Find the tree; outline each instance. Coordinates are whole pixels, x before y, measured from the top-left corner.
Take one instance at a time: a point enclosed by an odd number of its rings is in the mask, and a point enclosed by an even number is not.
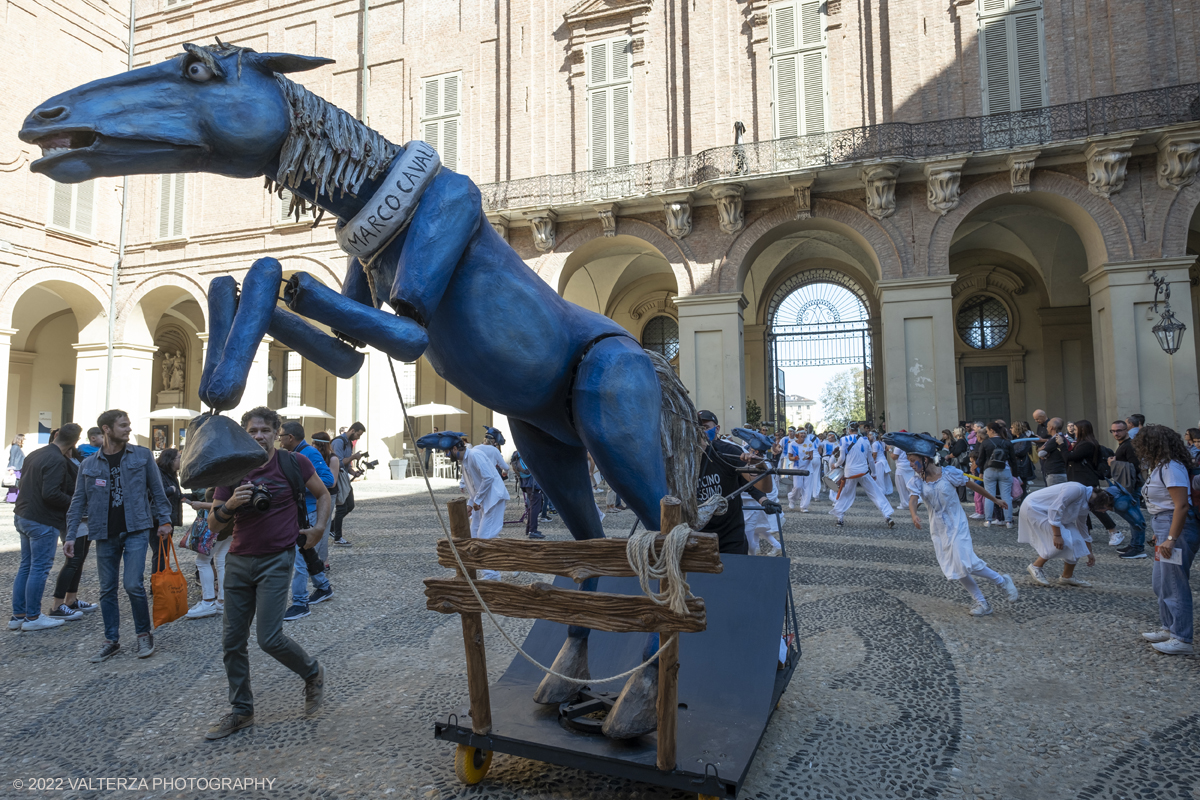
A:
[[[762,419],[762,412],[760,407],[753,398],[747,398],[745,413],[745,422],[752,426],[756,426]]]
[[[866,414],[863,375],[863,369],[852,369],[838,373],[832,377],[822,390],[820,400],[823,408],[824,426],[833,429],[840,429],[852,421],[863,421]]]

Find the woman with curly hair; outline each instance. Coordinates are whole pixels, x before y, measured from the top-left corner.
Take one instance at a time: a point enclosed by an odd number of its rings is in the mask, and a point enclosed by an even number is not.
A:
[[[1193,654],[1193,604],[1189,581],[1190,567],[1200,544],[1200,524],[1189,504],[1191,481],[1188,472],[1190,454],[1182,439],[1174,430],[1162,425],[1148,424],[1142,426],[1134,440],[1135,453],[1149,474],[1141,491],[1151,518],[1151,528],[1156,546],[1152,584],[1159,601],[1161,629],[1141,634],[1159,652],[1167,654]]]

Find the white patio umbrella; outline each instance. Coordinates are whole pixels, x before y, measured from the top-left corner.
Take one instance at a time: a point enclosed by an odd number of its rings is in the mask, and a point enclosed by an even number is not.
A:
[[[435,403],[427,403],[408,408],[407,411],[409,417],[442,416],[466,414],[469,412],[447,404]]]
[[[173,421],[180,419],[191,419],[200,415],[200,412],[190,409],[178,407],[173,407],[169,408],[155,410],[141,418],[146,420],[157,419],[169,419]]]
[[[318,408],[306,405],[297,405],[293,406],[286,406],[276,410],[281,417],[296,418],[314,418],[333,419],[333,415],[329,414]]]

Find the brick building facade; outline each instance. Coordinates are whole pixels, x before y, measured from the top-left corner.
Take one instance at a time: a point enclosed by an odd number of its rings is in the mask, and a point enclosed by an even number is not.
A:
[[[906,0],[892,3],[599,0],[554,3],[308,2],[143,0],[137,4],[135,67],[179,54],[181,42],[228,41],[256,49],[335,57],[337,64],[294,77],[398,143],[424,138],[481,187],[488,219],[537,273],[566,298],[611,317],[651,347],[672,355],[698,404],[719,411],[726,427],[740,423],[747,396],[769,409],[785,295],[819,281],[848,290],[866,310],[872,413],[892,427],[935,431],[981,415],[1027,418],[1034,407],[1100,422],[1135,411],[1180,428],[1200,420],[1195,333],[1200,325],[1193,266],[1199,246],[1200,7],[1040,0]],[[205,336],[205,286],[217,274],[240,274],[263,253],[338,287],[346,266],[327,220],[317,227],[285,216],[283,203],[252,182],[211,175],[135,176],[129,179],[127,245],[117,282],[112,331],[113,384],[107,388],[109,274],[120,240],[121,181],[97,181],[90,203],[25,168],[33,154],[13,137],[1,157],[0,356],[9,355],[6,434],[35,431],[39,420],[90,419],[107,403],[128,408],[149,437],[154,409],[177,404],[194,407]],[[117,6],[68,3],[22,11],[11,1],[6,33],[35,45],[37,68],[10,62],[12,92],[0,105],[9,131],[44,97],[124,68],[126,15]],[[273,342],[262,346],[244,404],[300,402],[327,410],[339,426],[362,417],[376,452],[404,453],[386,359],[373,351],[358,378],[340,381]],[[477,432],[493,415],[444,382],[423,359],[403,371],[409,400],[449,402],[470,414],[420,423]],[[1172,310],[1190,329],[1177,353],[1166,356],[1153,336],[1151,268],[1172,282]],[[162,357],[173,352],[185,359],[185,386],[174,396],[160,379]]]

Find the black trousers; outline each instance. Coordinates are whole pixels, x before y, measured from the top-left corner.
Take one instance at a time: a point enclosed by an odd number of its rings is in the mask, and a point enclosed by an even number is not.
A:
[[[526,530],[527,534],[538,530],[538,520],[543,508],[543,494],[539,487],[524,489],[527,513],[526,518]]]
[[[65,598],[67,593],[77,593],[85,561],[90,549],[90,540],[84,536],[75,540],[74,556],[65,562],[58,576],[54,593],[55,598]]]
[[[332,540],[337,540],[343,538],[342,533],[343,522],[346,516],[353,511],[355,505],[352,485],[344,503],[337,506],[331,524],[330,522],[329,531]]]

